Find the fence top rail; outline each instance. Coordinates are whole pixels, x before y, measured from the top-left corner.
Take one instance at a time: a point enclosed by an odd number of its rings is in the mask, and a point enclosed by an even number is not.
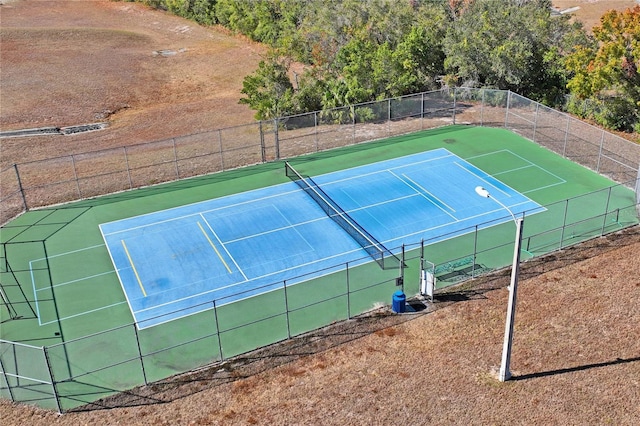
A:
[[[45,161],[61,160],[67,158],[71,158],[75,156],[93,154],[127,148],[138,147],[142,146],[206,133],[219,132],[245,127],[255,126],[271,120],[263,120],[238,125],[215,129],[184,135],[179,135],[158,140],[142,142],[134,144],[102,149],[93,151],[86,151],[38,160],[35,160],[16,164],[17,166],[41,163]],[[528,100],[533,103],[556,112],[570,120],[583,124],[625,143],[637,146],[640,151],[640,145],[591,124],[578,119],[566,113],[545,106],[511,91],[495,89],[473,88],[461,86],[453,88],[454,93],[460,90],[481,92],[485,91],[494,92],[502,92],[516,96]],[[391,100],[398,99],[420,95],[449,92],[451,88],[443,88],[443,89],[418,93],[376,101],[366,102],[362,103],[331,108],[326,110],[315,111],[293,115],[278,117],[274,121],[286,121],[287,119],[322,113],[326,114],[348,108],[356,108],[362,106],[384,102]],[[8,167],[0,172],[4,172],[12,168]]]
[[[1,339],[0,340],[0,344],[6,344],[14,346],[18,346],[39,350],[43,350],[44,346],[36,346],[18,342]]]

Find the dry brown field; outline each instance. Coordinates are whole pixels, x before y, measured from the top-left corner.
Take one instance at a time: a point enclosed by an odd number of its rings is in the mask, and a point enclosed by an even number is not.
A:
[[[105,408],[60,414],[0,400],[0,425],[14,425],[272,425],[489,424],[583,425],[587,424],[640,425],[640,227],[525,263],[519,293],[512,362],[513,380],[501,384],[494,376],[500,362],[506,310],[508,270],[441,294],[430,308],[418,314],[386,315],[339,324],[308,336],[241,358],[224,367],[224,379],[219,379],[219,368],[185,375],[104,401]],[[255,69],[265,48],[217,28],[202,28],[191,22],[134,3],[78,0],[74,1],[0,0],[0,130],[53,126],[57,127],[107,121],[109,128],[89,134],[1,139],[0,166],[70,153],[142,142],[251,122],[254,113],[238,103],[243,77]],[[574,15],[592,27],[604,9],[633,7],[634,1],[553,0],[558,8],[581,7]]]

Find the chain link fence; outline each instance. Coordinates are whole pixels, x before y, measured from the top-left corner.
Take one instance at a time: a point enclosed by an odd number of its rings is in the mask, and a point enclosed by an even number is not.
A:
[[[511,92],[462,88],[417,94],[382,101],[295,116],[131,146],[60,157],[16,165],[0,172],[2,193],[2,219],[3,223],[27,210],[44,206],[301,155],[456,123],[506,128],[620,183],[609,188],[543,206],[560,219],[554,227],[526,226],[522,247],[529,257],[540,256],[638,223],[638,197],[614,206],[611,200],[631,187],[638,194],[640,183],[640,146]],[[63,412],[113,394],[242,354],[370,311],[374,305],[385,305],[400,281],[417,289],[419,280],[401,281],[403,270],[381,270],[372,262],[365,265],[340,264],[326,270],[308,286],[305,276],[279,283],[279,290],[231,303],[212,299],[209,309],[154,327],[139,329],[134,323],[103,332],[40,347],[0,339],[0,397],[32,404]],[[391,250],[407,254],[400,264],[419,271],[425,250],[440,288],[510,265],[513,247],[513,224],[496,221]],[[10,276],[11,255],[3,245],[3,277]],[[55,295],[52,288],[38,296],[55,311]],[[30,245],[44,254],[33,258],[46,259],[46,240]],[[596,206],[597,214],[587,215],[581,207],[586,202]],[[45,261],[34,270],[49,280]],[[26,271],[17,271],[16,280],[30,280]],[[543,220],[534,215],[527,221]],[[437,251],[428,247],[437,242]]]
[[[298,115],[157,141],[83,153],[19,164],[0,171],[0,223],[5,223],[22,212],[39,207],[63,203],[142,187],[301,155],[456,123],[507,128],[573,161],[588,167],[621,183],[636,181],[640,167],[640,146],[512,92],[497,90],[458,88],[417,94],[374,102]],[[86,146],[92,145],[88,138]]]

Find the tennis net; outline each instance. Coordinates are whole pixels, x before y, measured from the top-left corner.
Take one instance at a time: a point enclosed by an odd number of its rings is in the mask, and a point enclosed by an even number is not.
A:
[[[385,258],[397,259],[385,246],[369,233],[350,216],[309,177],[304,177],[297,172],[288,162],[285,162],[285,174],[302,189],[321,207],[324,212],[356,241],[384,270],[385,264]]]

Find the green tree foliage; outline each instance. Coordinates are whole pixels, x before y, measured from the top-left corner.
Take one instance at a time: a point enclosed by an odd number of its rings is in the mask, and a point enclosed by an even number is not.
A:
[[[304,81],[298,90],[304,93],[304,97],[295,96],[297,109],[301,111],[307,111],[319,104],[325,109],[343,105],[354,104],[436,88],[436,76],[442,73],[444,56],[442,44],[447,23],[446,13],[441,4],[426,3],[420,6],[417,2],[400,2],[388,0],[373,0],[366,2],[353,0],[327,2],[310,2],[300,22],[299,33],[307,50],[298,52],[298,58],[306,58],[311,66],[307,69]],[[314,90],[307,88],[310,83]]]
[[[550,0],[479,0],[472,2],[467,2],[447,32],[444,44],[446,70],[453,75],[448,79],[481,86],[512,90],[548,103],[554,103],[555,98],[559,98],[563,91],[565,73],[560,60],[564,49],[563,40],[578,29],[569,24],[566,17],[553,17],[550,12]]]
[[[286,59],[277,56],[273,56],[261,61],[257,71],[244,79],[242,93],[248,97],[240,99],[240,103],[247,104],[252,109],[256,111],[256,119],[261,120],[271,119],[291,114],[294,110],[293,103],[293,86],[287,74],[288,67]]]
[[[640,6],[621,12],[611,10],[601,17],[600,25],[593,28],[593,38],[591,42],[577,46],[575,50],[566,60],[566,67],[574,74],[568,83],[572,98],[568,106],[569,110],[582,116],[594,119],[599,123],[613,129],[628,131],[640,130],[640,36]]]
[[[143,3],[155,8],[169,11],[179,16],[189,19],[191,19],[201,24],[209,25],[217,23],[215,16],[214,5],[215,7],[216,0],[138,0]],[[131,2],[135,0],[127,0]]]
[[[161,8],[205,24],[219,24],[270,46],[272,50],[253,75],[246,77],[242,92],[246,97],[240,101],[257,111],[256,117],[263,118],[355,104],[437,88],[441,77],[449,84],[508,89],[553,106],[563,105],[567,94],[571,92],[568,109],[613,128],[628,129],[639,126],[639,23],[640,7],[624,12],[608,12],[590,40],[579,24],[570,24],[568,16],[553,16],[550,11],[551,0],[145,0],[139,0],[154,7]],[[295,87],[289,79],[289,64],[294,61],[304,64],[304,72],[296,76]]]
[[[255,0],[251,1],[241,0],[216,0],[215,11],[218,22],[230,29],[248,36],[253,40],[265,43],[271,46],[287,48],[291,46],[297,46],[297,32],[298,22],[306,3],[302,0]]]

